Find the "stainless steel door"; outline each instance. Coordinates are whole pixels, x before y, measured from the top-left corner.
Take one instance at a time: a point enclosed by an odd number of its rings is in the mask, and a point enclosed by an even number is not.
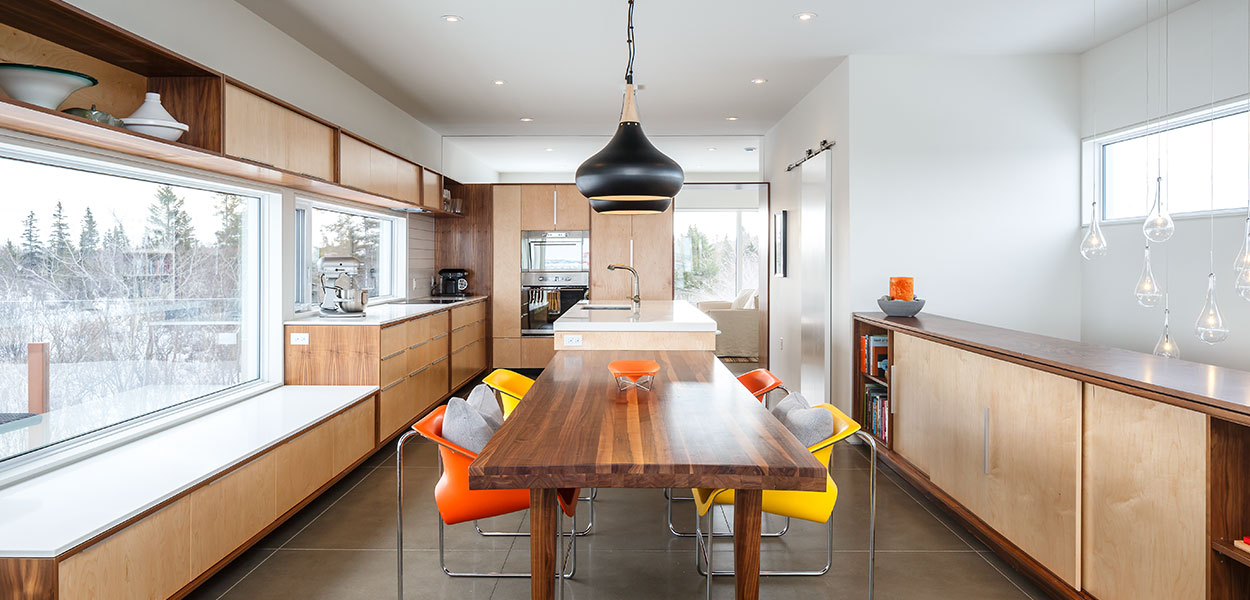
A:
[[[801,364],[799,389],[810,402],[819,403],[831,402],[832,335],[831,320],[832,243],[830,222],[833,206],[831,173],[832,169],[832,152],[825,152],[804,162],[801,168],[801,224],[799,230],[801,254],[801,293],[800,304]]]

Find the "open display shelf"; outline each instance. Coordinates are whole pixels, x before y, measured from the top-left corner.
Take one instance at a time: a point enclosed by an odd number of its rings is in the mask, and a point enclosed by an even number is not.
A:
[[[99,83],[71,94],[59,108],[94,106],[117,117],[129,116],[143,101],[145,92],[159,92],[163,106],[190,130],[177,141],[169,141],[22,102],[0,93],[0,128],[70,142],[144,158],[381,207],[400,210],[420,209],[432,217],[463,218],[442,208],[441,202],[421,203],[420,191],[403,199],[389,187],[367,189],[341,182],[342,158],[338,144],[329,140],[315,159],[325,166],[317,172],[297,166],[297,159],[307,162],[307,149],[279,148],[277,161],[269,156],[285,142],[280,135],[253,129],[245,117],[232,117],[227,88],[239,90],[280,118],[265,120],[267,125],[277,122],[288,125],[292,133],[305,134],[318,128],[337,139],[341,128],[105,21],[61,0],[27,0],[0,3],[0,62],[42,65],[83,73],[94,77]],[[253,138],[246,146],[259,152],[231,150],[231,132],[250,132]],[[382,150],[396,164],[437,176],[434,172]],[[284,162],[288,152],[293,156],[303,150],[303,155]]]
[[[1250,427],[1221,419],[1209,419],[1208,490],[1208,534],[1211,550],[1208,559],[1208,597],[1214,599],[1240,599],[1250,597],[1250,554],[1236,546],[1230,541],[1250,534]]]
[[[853,418],[870,434],[877,439],[879,445],[886,450],[891,448],[890,432],[893,431],[893,413],[889,401],[889,368],[878,376],[864,372],[864,357],[861,351],[861,340],[863,336],[874,335],[887,336],[887,365],[893,365],[893,333],[883,328],[855,319],[853,323],[852,349],[853,397]],[[866,395],[870,387],[874,384],[885,388],[887,401],[884,408],[876,412],[876,418],[881,420],[874,429],[874,413]]]

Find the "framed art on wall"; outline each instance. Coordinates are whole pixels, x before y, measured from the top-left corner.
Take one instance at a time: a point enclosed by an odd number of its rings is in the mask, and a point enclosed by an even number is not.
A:
[[[787,274],[787,219],[788,211],[784,210],[780,210],[773,213],[773,276],[786,278]]]

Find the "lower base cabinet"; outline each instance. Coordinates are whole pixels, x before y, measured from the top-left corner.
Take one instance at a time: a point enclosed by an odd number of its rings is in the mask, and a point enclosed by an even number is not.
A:
[[[255,458],[227,474],[195,490],[150,515],[58,562],[56,569],[57,600],[113,600],[158,599],[170,597],[217,564],[374,449],[374,401],[372,397]]]
[[[1083,521],[1083,589],[1100,600],[1206,598],[1207,573],[1207,416],[1196,412],[1096,386],[1089,385],[1084,414],[1085,447]]]

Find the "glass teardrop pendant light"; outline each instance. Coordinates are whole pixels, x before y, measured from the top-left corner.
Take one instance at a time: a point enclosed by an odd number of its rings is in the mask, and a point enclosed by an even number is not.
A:
[[[1175,225],[1173,219],[1164,208],[1161,197],[1162,176],[1156,178],[1156,192],[1153,206],[1143,225],[1143,233],[1148,240],[1159,243],[1165,242],[1171,238],[1175,231]]]
[[[1236,274],[1234,288],[1239,297],[1250,302],[1250,268],[1246,268]]]
[[[1161,336],[1157,342],[1153,352],[1154,355],[1168,358],[1180,358],[1180,350],[1170,336],[1170,310],[1165,308],[1164,317],[1164,328]]]
[[[1102,232],[1099,223],[1097,207],[1097,202],[1092,202],[1090,226],[1080,245],[1080,251],[1083,257],[1087,260],[1091,260],[1106,255],[1107,251],[1107,245],[1105,237]]]
[[[1208,288],[1206,301],[1195,325],[1195,334],[1202,342],[1213,345],[1225,341],[1229,335],[1229,331],[1220,312],[1216,298],[1216,279],[1214,273],[1210,273],[1208,279]]]
[[[1245,233],[1243,240],[1243,244],[1234,262],[1234,273],[1240,273],[1245,270],[1250,270],[1250,216],[1246,220]]]
[[[605,147],[582,163],[576,171],[575,180],[579,192],[588,198],[593,211],[606,214],[652,214],[661,213],[668,209],[684,182],[684,172],[676,162],[658,150],[643,133],[637,110],[633,77],[634,48],[633,27],[634,0],[628,0],[628,14],[627,35],[628,61],[625,74],[625,93],[622,112],[616,133]]]
[[[1143,268],[1135,289],[1136,298],[1140,305],[1148,308],[1156,306],[1163,297],[1163,295],[1159,287],[1152,271],[1150,244],[1147,242],[1144,253],[1144,261]]]

